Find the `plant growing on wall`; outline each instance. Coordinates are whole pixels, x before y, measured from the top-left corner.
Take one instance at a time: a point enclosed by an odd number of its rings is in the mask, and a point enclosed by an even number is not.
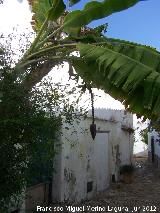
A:
[[[148,127],[140,131],[140,134],[142,142],[146,144],[147,146],[148,144],[148,134],[149,132]]]

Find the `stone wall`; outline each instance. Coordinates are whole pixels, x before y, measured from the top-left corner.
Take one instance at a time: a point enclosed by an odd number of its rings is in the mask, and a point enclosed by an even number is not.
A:
[[[25,207],[25,212],[28,213],[33,212],[35,211],[37,206],[43,206],[48,205],[49,193],[49,184],[47,183],[40,183],[42,184],[38,184],[34,186],[27,188],[26,192]]]
[[[92,122],[91,112],[90,111],[86,120],[82,119],[79,121],[74,121],[73,125],[63,124],[61,140],[62,146],[59,154],[56,158],[56,172],[53,179],[53,200],[56,202],[67,202],[76,203],[86,199],[89,199],[99,191],[103,191],[108,187],[111,180],[119,181],[119,169],[121,165],[127,164],[131,164],[133,151],[133,132],[129,131],[133,128],[133,119],[132,115],[123,110],[95,109],[95,120],[97,131],[96,139],[93,141],[89,129]]]
[[[160,137],[159,133],[154,130],[148,134],[148,152],[149,154],[148,157],[150,163],[151,161],[156,168],[160,168]],[[154,153],[152,153],[153,151],[152,145],[153,146],[154,144]],[[151,156],[154,155],[154,157]]]

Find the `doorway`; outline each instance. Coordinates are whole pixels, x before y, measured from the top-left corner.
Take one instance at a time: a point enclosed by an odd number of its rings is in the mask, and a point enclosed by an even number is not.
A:
[[[95,143],[95,148],[96,172],[97,192],[98,191],[102,191],[106,189],[109,185],[109,133],[107,132],[101,132],[96,134]]]

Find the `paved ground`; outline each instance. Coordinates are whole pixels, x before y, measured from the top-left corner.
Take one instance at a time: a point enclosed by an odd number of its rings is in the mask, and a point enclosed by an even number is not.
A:
[[[94,212],[100,213],[107,212],[139,212],[137,213],[146,212],[153,212],[160,213],[160,169],[158,170],[151,167],[151,166],[147,164],[141,168],[138,168],[135,174],[135,179],[132,184],[116,183],[112,184],[110,188],[106,191],[99,194],[91,200],[83,203],[79,205],[80,209],[71,209],[74,211],[68,211],[64,210],[63,213],[70,212],[74,212],[78,213],[83,212],[83,213]]]
[[[126,184],[122,183],[112,184],[111,188],[108,190],[102,193],[97,196],[92,200],[84,203],[84,205],[91,206],[99,206],[104,207],[105,211],[100,211],[103,212],[155,212],[160,213],[160,173],[157,169],[153,169],[150,165],[145,166],[145,167],[137,169],[134,182],[131,184]],[[86,211],[84,212],[88,212],[90,211]]]

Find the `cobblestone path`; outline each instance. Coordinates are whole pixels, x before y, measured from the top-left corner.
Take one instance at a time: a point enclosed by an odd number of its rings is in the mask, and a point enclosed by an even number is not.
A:
[[[64,209],[63,213],[73,212],[78,213],[82,212],[84,213],[88,213],[88,212],[92,213],[97,212],[95,213],[113,212],[111,213],[118,212],[124,213],[127,212],[131,213],[136,212],[140,213],[145,212],[153,212],[160,213],[160,169],[155,169],[150,165],[146,164],[141,168],[136,169],[134,182],[130,184],[118,183],[111,184],[110,188],[105,191],[100,193],[91,200],[80,204],[75,207],[78,209],[74,208],[68,212],[64,204]],[[78,207],[82,207],[79,210]]]
[[[136,170],[134,183],[129,184],[119,183],[115,183],[111,185],[110,189],[98,195],[90,201],[84,203],[81,205],[85,206],[85,212],[130,212],[128,213],[135,212],[140,212],[138,213],[145,212],[153,212],[160,213],[160,169],[155,169],[150,165],[146,164],[145,166]],[[102,207],[100,208],[97,207]],[[99,211],[96,210],[101,210]]]

